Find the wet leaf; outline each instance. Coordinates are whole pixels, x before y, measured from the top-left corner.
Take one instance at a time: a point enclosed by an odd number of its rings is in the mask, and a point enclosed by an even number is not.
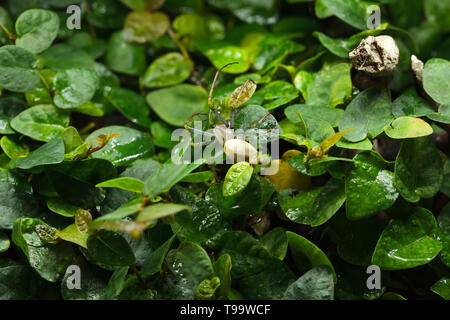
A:
[[[413,210],[408,216],[400,219],[392,219],[381,235],[372,258],[372,263],[377,265],[386,270],[395,270],[413,268],[427,263],[435,258],[442,248],[441,243],[436,239],[437,227],[436,221],[432,213],[426,209],[418,207]]]
[[[107,45],[106,64],[112,70],[117,72],[132,75],[140,75],[144,72],[147,65],[144,46],[128,44],[123,38],[123,34],[121,30],[112,35]]]
[[[352,220],[356,220],[366,218],[392,206],[398,197],[398,193],[394,185],[394,174],[390,171],[386,170],[387,166],[383,158],[373,151],[358,154],[355,158],[352,165],[346,175],[345,182],[346,204],[346,209],[347,217]]]
[[[154,220],[168,216],[186,210],[193,210],[190,206],[173,203],[157,203],[143,208],[137,217],[135,221],[145,221]]]
[[[226,175],[223,186],[223,195],[226,197],[235,195],[243,191],[246,187],[250,181],[253,171],[253,167],[249,163],[244,161],[245,162],[240,162],[235,164],[231,166]]]
[[[140,44],[152,41],[157,39],[164,35],[170,26],[170,22],[169,17],[165,14],[161,12],[154,12],[152,13],[144,11],[136,11],[129,13],[125,21],[123,35],[125,41],[132,43],[140,43]]]
[[[112,266],[127,266],[133,264],[136,259],[132,250],[127,241],[120,235],[116,232],[103,229],[99,229],[95,234],[90,235],[87,241],[87,248],[90,255],[96,262]]]
[[[78,107],[90,101],[93,97],[99,85],[99,79],[97,75],[94,71],[86,69],[68,69],[57,73],[55,78],[54,87],[56,93],[54,100],[55,105],[63,109],[70,109]]]
[[[11,127],[18,132],[23,134],[33,139],[46,142],[61,137],[66,128],[69,124],[69,116],[64,112],[51,105],[39,105],[26,109],[11,120]]]
[[[334,291],[333,272],[326,266],[317,266],[304,274],[296,281],[288,287],[282,299],[285,300],[334,300]]]
[[[106,181],[105,181],[96,185],[96,187],[105,188],[117,188],[137,193],[141,193],[145,183],[138,179],[130,177],[121,177],[114,179]]]
[[[340,132],[351,128],[355,128],[344,136],[345,139],[351,142],[359,142],[367,137],[374,138],[382,132],[385,126],[391,122],[393,117],[391,113],[391,103],[387,93],[375,88],[370,88],[360,93],[347,107],[339,126]]]
[[[127,118],[132,122],[137,124],[145,128],[149,128],[150,122],[149,115],[150,111],[144,97],[141,96],[130,90],[119,88],[112,88],[106,95],[106,99],[120,112]]]
[[[450,105],[450,94],[448,89],[450,85],[450,62],[444,59],[433,58],[426,62],[423,74],[423,85],[426,92],[436,101],[441,104]]]
[[[429,198],[433,196],[438,192],[443,179],[443,165],[442,160],[435,146],[429,142],[429,137],[410,139],[403,141],[401,148],[396,160],[395,165],[394,185],[401,195],[408,201],[413,202],[417,202],[422,198]]]
[[[31,9],[22,13],[17,20],[15,26],[18,37],[16,41],[16,45],[33,53],[39,53],[47,49],[55,39],[58,33],[59,27],[59,19],[56,13],[48,10],[38,9]]]
[[[208,112],[207,99],[207,92],[203,88],[188,84],[181,84],[172,87],[156,90],[149,93],[146,98],[147,102],[155,113],[163,120],[169,124],[175,126],[183,126],[190,116],[195,112]]]
[[[38,71],[34,70],[37,62],[33,54],[26,50],[12,45],[7,45],[0,48],[0,87],[15,92],[24,92],[31,91],[37,88],[41,83]]]
[[[334,268],[330,261],[323,251],[314,244],[305,238],[299,235],[289,231],[286,232],[288,238],[289,246],[295,263],[300,272],[305,272],[312,268],[317,267],[323,265],[329,267],[333,277],[335,283],[336,281],[336,275],[334,271]]]
[[[432,291],[439,295],[444,299],[446,300],[450,300],[450,279],[448,278],[443,278],[438,281],[431,287],[431,291]]]
[[[224,73],[229,73],[236,74],[245,72],[249,69],[250,65],[249,58],[247,52],[243,49],[239,47],[229,46],[215,49],[210,49],[207,51],[205,53],[208,58],[217,69],[219,69],[226,65],[230,63],[237,62],[237,64],[231,65],[223,70]]]
[[[150,136],[138,130],[122,126],[108,126],[95,131],[88,136],[86,140],[95,146],[99,144],[95,142],[101,134],[106,135],[116,133],[120,134],[107,143],[106,146],[91,154],[93,158],[104,159],[112,162],[115,166],[126,165],[137,159],[153,154],[154,150],[153,142]]]
[[[394,139],[416,138],[431,135],[433,131],[432,127],[428,123],[423,120],[419,118],[407,117],[400,117],[395,119],[391,124],[385,127],[385,133],[390,137]]]
[[[278,199],[281,208],[286,215],[290,220],[298,223],[310,225],[314,227],[324,224],[327,221],[336,213],[346,200],[342,182],[336,179],[332,179],[324,187],[316,187],[309,189],[300,191],[297,195],[293,196],[292,194],[292,190],[283,190],[279,192]]]
[[[179,53],[175,52],[171,52],[159,57],[153,61],[142,78],[143,85],[150,88],[160,87],[164,87],[181,83],[188,79],[193,68],[193,64],[192,61],[188,60]]]
[[[12,161],[10,165],[15,168],[26,169],[30,169],[38,166],[56,164],[61,163],[64,159],[64,144],[62,139],[57,139],[46,143],[37,149],[31,152],[28,156],[24,157],[17,158]]]

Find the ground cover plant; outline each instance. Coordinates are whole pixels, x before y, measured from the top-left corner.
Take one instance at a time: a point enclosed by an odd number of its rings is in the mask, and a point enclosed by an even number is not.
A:
[[[449,155],[450,101],[450,0],[382,0],[369,2],[356,0],[5,0],[0,3],[0,299],[374,299],[450,299],[450,168]],[[209,162],[204,157],[188,163],[174,161],[174,156],[208,148],[205,137],[221,138],[224,154],[214,154],[216,162]],[[264,151],[233,135],[238,130],[260,132],[270,147]],[[178,129],[189,134],[174,142],[171,133]],[[233,164],[217,161],[243,155],[244,159]]]

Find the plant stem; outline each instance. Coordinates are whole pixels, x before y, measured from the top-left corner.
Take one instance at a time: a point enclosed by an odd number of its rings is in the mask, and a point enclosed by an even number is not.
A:
[[[141,284],[142,289],[143,288],[146,288],[146,284],[142,277],[141,276],[135,265],[133,265],[135,264],[131,265],[131,268],[136,275],[138,279]]]
[[[1,23],[0,24],[0,28],[8,35],[9,39],[15,41],[17,39],[16,35],[12,33]]]
[[[167,32],[168,32],[168,34],[178,47],[182,53],[186,60],[192,61],[192,60],[185,47],[178,38],[177,36],[171,28],[169,28]]]

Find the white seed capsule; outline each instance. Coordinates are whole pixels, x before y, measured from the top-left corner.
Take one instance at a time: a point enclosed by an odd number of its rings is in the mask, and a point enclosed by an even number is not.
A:
[[[232,139],[227,141],[226,141],[224,146],[224,150],[227,156],[231,158],[237,158],[241,161],[245,159],[251,164],[258,164],[258,153],[255,147],[254,147],[249,143],[243,140],[237,139]]]

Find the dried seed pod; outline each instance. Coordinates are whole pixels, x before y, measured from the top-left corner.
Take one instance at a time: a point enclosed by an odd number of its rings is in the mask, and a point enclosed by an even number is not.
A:
[[[393,73],[399,61],[399,50],[393,38],[389,36],[376,36],[378,37],[369,36],[361,41],[361,42],[354,50],[349,53],[349,57],[355,69],[366,72],[373,76],[385,76]]]
[[[415,76],[420,83],[422,83],[423,79],[424,63],[414,55],[412,55],[411,58],[411,68],[413,71]]]

